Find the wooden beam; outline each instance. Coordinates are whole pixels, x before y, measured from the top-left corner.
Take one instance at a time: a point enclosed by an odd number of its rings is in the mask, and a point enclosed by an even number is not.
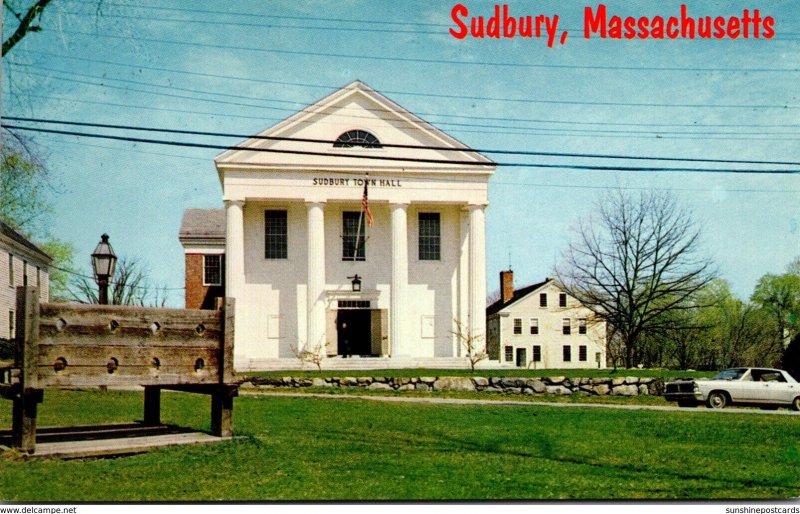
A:
[[[147,386],[144,391],[144,425],[148,426],[161,425],[160,406],[160,396],[161,390],[157,387]]]
[[[212,435],[219,437],[233,437],[233,432],[232,410],[233,408],[233,396],[228,389],[224,387],[220,387],[211,395],[211,429]]]
[[[234,366],[233,357],[235,310],[235,299],[231,297],[225,299],[224,318],[223,323],[224,334],[222,342],[220,361],[221,366],[220,373],[220,382],[227,384],[233,382],[234,378]]]

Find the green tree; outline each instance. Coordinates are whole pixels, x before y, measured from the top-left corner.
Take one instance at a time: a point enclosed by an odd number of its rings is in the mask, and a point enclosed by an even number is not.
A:
[[[31,143],[6,132],[0,154],[0,217],[3,221],[38,245],[42,250],[54,259],[49,270],[51,301],[65,301],[68,297],[69,272],[73,269],[72,263],[74,252],[72,245],[53,236],[49,230],[52,213],[52,195],[55,191],[46,167],[36,155]]]
[[[782,352],[794,335],[798,333],[798,321],[800,317],[800,274],[792,272],[792,264],[787,272],[779,275],[769,274],[762,276],[757,283],[750,300],[760,306],[772,319],[775,325],[770,352]]]

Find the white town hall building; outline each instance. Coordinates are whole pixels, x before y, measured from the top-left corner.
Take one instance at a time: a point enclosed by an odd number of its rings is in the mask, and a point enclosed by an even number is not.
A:
[[[339,359],[349,354],[364,357],[382,357],[413,364],[422,360],[464,356],[464,349],[454,334],[456,320],[475,335],[485,335],[485,212],[488,202],[488,182],[495,164],[357,80],[261,133],[220,154],[215,161],[222,187],[225,207],[224,248],[210,244],[191,245],[191,231],[182,227],[181,238],[188,260],[191,253],[209,252],[208,262],[220,269],[220,253],[224,253],[224,272],[216,271],[224,281],[225,295],[236,299],[235,338],[235,366],[240,370],[268,367],[279,359],[293,359],[303,349]],[[374,223],[370,227],[361,205],[368,173],[368,204]]]

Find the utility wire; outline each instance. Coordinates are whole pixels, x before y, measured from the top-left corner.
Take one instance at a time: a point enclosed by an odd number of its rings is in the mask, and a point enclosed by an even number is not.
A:
[[[415,92],[391,90],[381,90],[380,93],[392,96],[399,95],[416,97],[441,98],[470,101],[493,102],[506,102],[536,104],[605,106],[614,107],[638,107],[681,108],[787,108],[788,104],[677,104],[640,102],[640,103],[581,101],[565,100],[547,100],[528,98],[509,98],[486,96],[442,94],[425,92]],[[52,56],[61,59],[74,60],[97,64],[104,64],[136,69],[144,69],[152,71],[182,74],[191,76],[268,84],[273,85],[321,89],[331,92],[340,89],[342,85],[322,85],[306,83],[253,78],[233,75],[226,75],[188,71],[134,64],[127,64],[114,61],[77,57],[36,50],[25,50],[30,53]],[[553,120],[541,120],[550,123],[561,123]],[[472,120],[473,116],[461,116]]]
[[[154,43],[166,44],[199,48],[209,48],[286,55],[298,55],[314,57],[369,60],[386,62],[459,65],[470,66],[513,68],[552,69],[608,71],[627,71],[711,73],[797,73],[800,68],[727,68],[667,67],[592,65],[526,63],[497,61],[473,61],[406,57],[379,55],[351,54],[255,47],[182,41],[165,39],[87,32],[63,29],[62,33],[79,35],[94,38],[98,37],[128,41],[133,40]],[[793,106],[787,108],[797,108]],[[783,108],[788,106],[779,106]]]
[[[791,174],[800,173],[800,169],[779,169],[753,170],[729,168],[652,167],[648,166],[614,166],[558,164],[502,162],[451,161],[451,160],[357,154],[338,154],[334,153],[276,149],[270,148],[255,148],[162,140],[69,131],[12,125],[3,125],[7,128],[27,131],[107,139],[132,142],[198,148],[203,148],[223,150],[235,150],[281,154],[321,156],[331,158],[344,158],[365,159],[377,161],[409,162],[439,164],[460,165],[481,167],[490,166],[565,169],[609,171],[687,172],[714,173],[769,174]]]
[[[714,163],[800,166],[800,161],[776,161],[733,159],[720,159],[681,157],[640,156],[620,154],[603,154],[535,151],[479,148],[460,148],[437,146],[381,143],[380,147],[420,150],[426,150],[452,152],[475,152],[483,154],[496,154],[530,156],[566,157],[604,159],[644,160],[651,161],[670,161]],[[335,144],[336,140],[270,136],[220,132],[198,131],[182,129],[172,129],[112,124],[83,122],[24,117],[6,116],[5,120],[98,128],[104,128],[174,134],[193,135],[274,141],[281,141],[323,144],[330,146]]]
[[[112,85],[105,83],[110,81],[156,88],[189,92],[200,94],[279,103],[309,107],[303,102],[213,92],[196,89],[162,85],[126,79],[120,79],[73,72],[37,66],[37,69],[54,72],[71,77],[85,77],[103,81],[99,83],[56,76],[29,70],[23,65],[11,62],[12,66],[22,68],[29,75],[62,80],[112,89],[137,92],[162,96],[206,102],[274,110],[284,112],[297,113],[297,108],[286,108],[186,96]],[[487,119],[509,121],[525,121],[541,123],[572,123],[572,122],[548,120],[520,120],[496,117],[488,118],[477,116],[472,117],[432,113],[420,113],[420,116],[426,116],[468,118],[474,121],[470,123],[463,123],[444,121],[435,121],[439,126],[524,130],[529,129],[550,132],[564,132],[572,130],[581,130],[587,133],[641,134],[645,131],[622,131],[591,129],[571,129],[536,127],[525,127],[491,124],[477,124],[474,120]],[[718,124],[709,125],[695,124],[669,124],[665,125],[642,123],[573,122],[580,125],[641,126],[671,126],[689,128],[720,127],[779,128],[800,127],[798,124],[750,124],[746,125]],[[703,132],[702,135],[765,135],[763,131],[757,132]],[[331,114],[331,116],[345,116],[349,118],[372,119],[366,116],[344,113],[355,108],[343,107],[340,112]],[[656,135],[686,135],[686,132],[669,132],[653,129],[646,131]],[[388,108],[364,108],[367,112],[388,113]],[[793,132],[779,132],[770,134],[783,135],[798,135]]]

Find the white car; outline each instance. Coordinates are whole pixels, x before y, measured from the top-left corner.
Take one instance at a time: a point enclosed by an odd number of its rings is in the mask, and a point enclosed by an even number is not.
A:
[[[732,404],[742,404],[759,405],[766,408],[789,407],[796,411],[800,411],[800,385],[787,371],[765,368],[731,368],[723,371],[711,379],[680,380],[666,383],[664,397],[669,401],[676,401],[679,406],[692,406],[704,403],[710,408],[720,409]]]

